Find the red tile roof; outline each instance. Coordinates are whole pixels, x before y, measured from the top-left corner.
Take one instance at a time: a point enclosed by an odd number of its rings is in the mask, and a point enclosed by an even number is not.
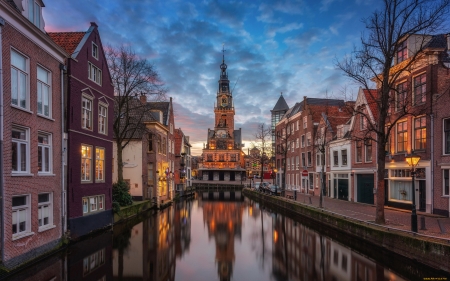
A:
[[[69,54],[73,54],[73,53],[84,36],[86,32],[49,32],[48,34],[52,39],[52,40],[60,46],[64,48]]]
[[[377,99],[378,94],[377,90],[372,89],[370,90],[364,89],[363,91],[367,101],[369,107],[375,120],[377,120],[378,116],[378,112]]]

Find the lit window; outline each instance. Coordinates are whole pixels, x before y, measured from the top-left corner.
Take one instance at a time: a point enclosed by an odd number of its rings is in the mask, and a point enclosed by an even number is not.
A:
[[[38,136],[38,172],[41,173],[48,173],[52,171],[52,153],[51,134],[39,133]]]
[[[49,193],[38,194],[38,221],[39,227],[40,229],[48,227],[53,225],[53,216],[52,199],[52,195],[53,194]]]
[[[11,104],[27,110],[29,106],[28,100],[29,98],[28,87],[28,59],[14,50],[11,50]]]
[[[23,195],[21,196],[16,196],[12,197],[12,233],[14,239],[30,232],[31,227],[30,226],[30,199],[29,195]]]
[[[47,117],[51,117],[51,95],[50,78],[51,76],[49,72],[43,68],[38,66],[37,69],[37,114],[43,115]]]
[[[81,160],[81,181],[84,182],[88,182],[92,180],[91,176],[92,162],[92,146],[82,145],[81,150],[82,157]]]
[[[24,173],[29,171],[29,134],[28,129],[16,127],[13,127],[12,132],[12,171],[16,173]]]
[[[104,105],[99,105],[99,109],[98,124],[98,132],[102,134],[107,134],[107,124],[108,126],[107,117],[107,107],[103,106]]]
[[[104,173],[105,152],[105,149],[101,148],[96,148],[96,168],[95,166],[96,172],[96,181],[103,181],[105,180]]]
[[[399,63],[407,59],[407,54],[408,56],[407,50],[408,52],[407,47],[406,40],[404,41],[398,45],[397,50],[397,63]]]
[[[92,130],[92,100],[89,99],[85,97],[83,97],[82,100],[82,128]]]
[[[407,121],[402,121],[404,122],[398,122],[397,125],[397,152],[405,152],[408,138],[407,127]]]
[[[414,119],[414,149],[417,150],[425,150],[426,148],[426,118],[427,117],[424,116]]]
[[[406,106],[407,90],[407,83],[405,82],[403,83],[402,83],[397,86],[396,101],[396,111],[402,110]]]

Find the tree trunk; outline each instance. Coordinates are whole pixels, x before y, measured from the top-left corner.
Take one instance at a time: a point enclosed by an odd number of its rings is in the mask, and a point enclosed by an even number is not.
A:
[[[385,184],[384,180],[385,160],[386,154],[384,145],[378,144],[377,147],[377,187],[375,200],[376,210],[376,217],[375,222],[379,224],[385,224],[384,206],[385,200]]]
[[[116,142],[117,146],[117,166],[118,178],[118,182],[123,182],[123,165],[122,154],[123,150],[121,144],[121,143]]]

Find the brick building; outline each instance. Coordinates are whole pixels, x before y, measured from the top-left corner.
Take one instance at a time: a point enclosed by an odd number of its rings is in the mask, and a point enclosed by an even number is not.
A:
[[[70,56],[66,61],[67,71],[65,77],[66,82],[65,107],[66,111],[65,130],[68,136],[67,145],[68,150],[67,177],[67,187],[68,227],[72,238],[77,238],[90,232],[112,225],[113,220],[112,207],[112,151],[114,112],[114,91],[98,28],[94,22],[86,32],[49,32],[49,36],[59,45],[65,49]]]
[[[191,161],[191,146],[189,142],[189,137],[184,134],[180,127],[179,129],[175,129],[175,156],[174,179],[177,192],[181,192],[181,194],[185,191],[187,187],[191,186],[192,177],[191,172],[192,172]]]
[[[44,21],[42,16],[43,2],[35,1],[33,6],[28,6],[28,1],[10,1],[0,0],[0,36],[2,77],[0,77],[0,99],[2,103],[3,115],[1,122],[2,146],[0,163],[2,163],[2,180],[0,186],[2,208],[1,235],[1,259],[5,266],[12,267],[27,261],[57,247],[63,234],[65,215],[64,210],[62,168],[63,164],[62,129],[63,118],[62,95],[62,83],[61,78],[63,74],[64,60],[67,55],[63,48],[54,43],[44,30]]]

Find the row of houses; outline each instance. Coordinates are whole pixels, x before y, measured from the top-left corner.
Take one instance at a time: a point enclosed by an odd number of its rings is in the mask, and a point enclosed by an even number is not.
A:
[[[106,57],[97,24],[92,22],[87,31],[79,32],[46,32],[42,11],[45,7],[43,1],[0,0],[0,138],[0,162],[2,173],[0,180],[0,220],[1,262],[7,267],[14,267],[54,249],[66,238],[77,239],[93,231],[111,226],[113,221],[112,204],[112,186],[117,173],[113,131],[115,95]],[[134,100],[145,103],[152,109],[145,123],[149,133],[139,136],[141,140],[134,139],[134,143],[140,143],[140,163],[130,156],[130,150],[137,150],[134,144],[124,153],[124,178],[130,185],[130,192],[136,200],[152,200],[158,204],[173,198],[176,189],[182,189],[185,184],[183,178],[188,173],[190,149],[189,138],[179,129],[175,129],[172,99],[167,102],[147,102],[144,95]]]
[[[450,112],[446,106],[450,101],[450,35],[440,34],[438,35],[414,35],[401,44],[405,48],[400,48],[393,68],[399,67],[413,57],[417,59],[407,71],[403,71],[397,79],[391,96],[386,121],[386,129],[387,135],[384,155],[386,163],[383,177],[385,186],[385,205],[411,210],[413,192],[415,192],[415,204],[420,211],[449,217],[450,203],[449,183],[450,165]],[[294,191],[318,195],[324,182],[324,195],[343,200],[373,204],[376,198],[378,174],[377,170],[378,164],[377,147],[381,142],[375,130],[380,118],[379,84],[372,89],[359,89],[356,101],[347,101],[336,99],[306,98],[289,108],[282,95],[272,111],[273,146],[276,153],[277,182],[285,186],[287,195],[291,196]],[[412,190],[411,168],[405,160],[406,156],[413,153],[421,157],[415,172],[415,191]],[[426,42],[418,57],[414,42],[420,41]]]

